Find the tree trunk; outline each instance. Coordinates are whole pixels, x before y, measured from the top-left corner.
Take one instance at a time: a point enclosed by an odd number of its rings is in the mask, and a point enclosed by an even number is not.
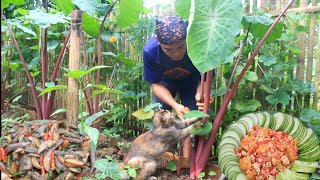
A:
[[[74,10],[71,15],[71,29],[70,44],[69,65],[69,70],[72,71],[79,69],[80,65],[80,49],[82,33],[82,28],[81,24],[82,20],[82,12],[79,10]],[[67,100],[67,125],[73,125],[77,126],[78,122],[79,106],[79,85],[76,79],[69,77],[68,78]]]

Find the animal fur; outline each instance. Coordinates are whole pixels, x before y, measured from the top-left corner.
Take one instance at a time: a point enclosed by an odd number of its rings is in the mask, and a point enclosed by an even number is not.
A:
[[[155,158],[161,156],[163,153],[168,151],[175,144],[190,135],[190,131],[195,129],[201,126],[201,122],[195,122],[198,120],[197,118],[187,119],[183,121],[176,119],[168,110],[155,112],[153,120],[153,124],[154,128],[139,136],[134,140],[131,147],[124,160],[124,164],[133,167],[139,168],[139,170],[136,179],[138,180],[142,180],[146,179],[152,175],[155,171],[157,166]]]

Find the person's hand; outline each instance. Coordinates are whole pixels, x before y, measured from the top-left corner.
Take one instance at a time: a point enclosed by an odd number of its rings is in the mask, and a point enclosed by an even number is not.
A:
[[[196,93],[195,98],[196,102],[196,106],[198,106],[198,110],[201,111],[203,111],[204,107],[204,102],[201,102],[201,94],[200,93]],[[209,105],[213,103],[214,99],[214,97],[212,96],[210,96],[209,103]]]
[[[184,114],[190,111],[190,110],[189,108],[184,106],[181,104],[177,104],[174,108],[173,106],[174,111],[175,111],[177,116],[180,120],[184,120],[183,115]]]

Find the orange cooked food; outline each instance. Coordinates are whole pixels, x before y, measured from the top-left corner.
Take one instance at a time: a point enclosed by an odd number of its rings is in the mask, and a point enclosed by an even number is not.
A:
[[[240,143],[240,147],[239,150],[235,149],[235,152],[239,158],[240,167],[245,173],[250,180],[258,180],[262,179],[275,178],[278,173],[286,168],[290,168],[292,163],[298,158],[298,150],[297,145],[298,141],[291,136],[284,132],[279,132],[270,129],[257,126],[254,126],[250,131],[248,135],[246,135]]]

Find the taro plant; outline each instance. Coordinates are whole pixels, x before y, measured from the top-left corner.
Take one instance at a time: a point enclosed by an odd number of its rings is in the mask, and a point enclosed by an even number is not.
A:
[[[234,47],[234,42],[235,36],[239,34],[240,30],[240,24],[242,16],[242,6],[240,1],[208,1],[204,0],[202,1],[191,1],[190,9],[188,35],[187,34],[188,54],[194,64],[201,73],[207,72],[206,79],[206,83],[204,83],[204,75],[202,78],[204,101],[204,111],[208,113],[208,108],[210,93],[210,86],[212,75],[212,69],[221,65],[226,60],[228,60]],[[292,0],[289,4],[273,23],[255,49],[233,85],[230,91],[228,86],[226,96],[216,116],[211,133],[207,140],[202,136],[199,137],[195,152],[191,153],[190,174],[191,178],[196,178],[203,170],[208,160],[216,135],[229,103],[237,88],[242,78],[245,74],[262,45],[266,41],[267,37],[293,1]],[[202,121],[207,122],[206,117]]]

